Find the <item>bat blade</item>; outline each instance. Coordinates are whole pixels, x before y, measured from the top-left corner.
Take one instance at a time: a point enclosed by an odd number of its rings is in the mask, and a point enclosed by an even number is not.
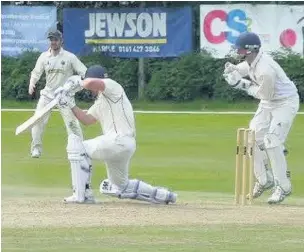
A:
[[[29,129],[30,129],[42,119],[44,115],[48,113],[51,109],[57,105],[57,99],[53,99],[52,101],[40,110],[36,111],[36,113],[26,121],[17,127],[16,130],[15,135],[18,135],[23,132]]]

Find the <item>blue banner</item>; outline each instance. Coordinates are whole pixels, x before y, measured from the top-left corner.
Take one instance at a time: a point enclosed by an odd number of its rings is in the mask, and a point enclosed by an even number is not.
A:
[[[117,57],[175,57],[188,52],[192,52],[192,12],[190,7],[184,8],[144,8],[102,9],[64,9],[63,16],[63,26],[65,46],[66,49],[76,54],[86,55],[92,52],[100,52],[107,55]]]
[[[57,12],[56,7],[40,7],[8,6],[2,5],[1,10],[1,33],[2,37],[1,42],[1,54],[5,56],[16,56],[25,51],[37,51],[41,52],[47,50],[49,43],[47,37],[48,30],[56,26],[57,18]]]

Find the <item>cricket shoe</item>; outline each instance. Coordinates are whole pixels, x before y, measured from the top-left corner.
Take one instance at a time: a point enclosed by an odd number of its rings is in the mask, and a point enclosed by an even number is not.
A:
[[[41,156],[41,152],[38,148],[34,148],[32,152],[31,153],[31,157],[34,158],[39,158]]]
[[[93,193],[94,192],[90,189],[86,189],[85,194],[84,200],[80,199],[82,200],[77,199],[76,195],[74,192],[72,196],[70,196],[63,199],[64,203],[71,203],[88,204],[95,204],[96,202]]]
[[[272,181],[266,181],[268,182],[264,185],[262,185],[257,181],[255,184],[255,185],[253,189],[253,198],[257,198],[261,196],[262,195],[264,191],[268,190],[274,187],[274,182]]]
[[[289,191],[285,191],[278,185],[277,185],[274,190],[273,193],[269,199],[268,197],[268,203],[271,204],[277,204],[281,202],[285,199],[285,197],[289,196],[291,193],[291,188]]]

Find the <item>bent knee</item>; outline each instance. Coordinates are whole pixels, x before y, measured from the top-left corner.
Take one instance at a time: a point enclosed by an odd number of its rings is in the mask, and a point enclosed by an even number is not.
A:
[[[264,136],[264,145],[266,149],[274,148],[279,146],[283,146],[282,142],[281,141],[276,134],[273,134],[269,133]]]
[[[83,144],[82,138],[75,134],[70,134],[68,137],[68,141],[66,149],[68,154],[68,159],[71,160],[81,160],[83,159],[82,155],[85,154],[86,156],[86,151]]]

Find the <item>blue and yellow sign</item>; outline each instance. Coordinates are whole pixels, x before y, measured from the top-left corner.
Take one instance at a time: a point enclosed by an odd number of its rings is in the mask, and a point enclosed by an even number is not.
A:
[[[100,52],[108,55],[122,57],[175,57],[192,50],[192,13],[191,8],[162,8],[126,9],[64,9],[64,21],[63,25],[65,48],[70,51],[77,54],[87,54],[91,52]]]

